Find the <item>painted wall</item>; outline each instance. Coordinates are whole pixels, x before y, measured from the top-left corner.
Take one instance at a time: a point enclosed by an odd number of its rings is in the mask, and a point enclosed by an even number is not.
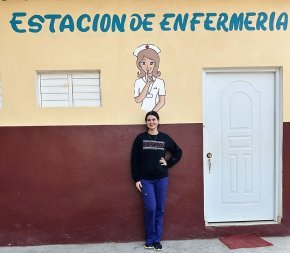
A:
[[[132,126],[95,126],[29,127],[6,127],[0,129],[1,144],[0,149],[1,154],[6,154],[0,158],[1,175],[0,180],[0,245],[29,245],[63,243],[86,243],[91,242],[144,240],[143,210],[141,197],[136,190],[133,182],[130,177],[130,157],[131,145],[136,134],[145,129],[141,125]],[[194,124],[164,125],[160,128],[174,137],[183,149],[183,157],[180,163],[170,170],[170,183],[166,207],[163,239],[178,239],[201,238],[228,235],[233,233],[254,232],[263,235],[290,235],[290,203],[289,199],[290,189],[287,183],[290,179],[289,168],[289,156],[285,155],[290,152],[290,124],[285,122],[283,152],[285,158],[283,164],[283,216],[282,223],[277,225],[270,225],[231,227],[205,227],[203,212],[203,190],[202,141],[202,124]]]
[[[290,2],[280,0],[251,2],[235,1],[137,0],[84,1],[68,0],[51,1],[23,0],[16,1],[0,1],[0,77],[3,93],[3,106],[0,110],[0,206],[0,245],[19,245],[61,243],[83,243],[87,242],[143,240],[144,234],[141,199],[130,177],[130,150],[134,137],[143,129],[144,113],[134,101],[133,93],[137,70],[133,53],[136,47],[147,42],[157,44],[161,49],[161,76],[166,82],[166,104],[161,110],[161,130],[170,134],[182,148],[184,153],[182,160],[171,172],[164,233],[164,239],[179,239],[216,236],[239,232],[255,231],[264,235],[290,234],[290,215],[289,188],[286,183],[290,180],[288,157],[290,138],[290,99],[289,75],[290,71],[289,47],[290,43],[289,29],[270,31],[209,31],[200,26],[194,31],[161,31],[159,23],[165,13],[238,13],[243,12],[290,13]],[[277,225],[219,228],[205,228],[203,215],[202,114],[202,70],[212,67],[283,67],[283,216],[282,223]],[[101,108],[39,108],[37,98],[36,72],[43,70],[100,70],[102,104]],[[18,33],[13,30],[9,22],[15,12],[27,12],[19,27],[29,29],[26,23],[29,17],[35,14],[43,15],[55,13],[77,17],[85,13],[92,16],[96,14],[125,15],[154,13],[153,31],[132,31],[126,26],[126,32],[90,32],[68,31],[51,33],[47,23],[40,33]]]
[[[1,125],[5,126],[68,125],[109,125],[138,124],[143,123],[143,112],[133,99],[134,82],[137,77],[137,70],[133,53],[136,47],[144,43],[153,43],[161,48],[161,61],[160,65],[161,77],[166,82],[166,104],[162,110],[162,123],[202,123],[202,69],[209,67],[254,67],[283,66],[284,121],[290,121],[289,101],[290,89],[288,85],[290,62],[289,57],[290,29],[269,31],[247,31],[211,31],[205,30],[203,26],[205,18],[200,18],[202,25],[197,25],[195,31],[191,31],[188,24],[186,31],[164,31],[159,27],[164,14],[207,13],[227,13],[230,17],[233,13],[264,12],[269,15],[274,11],[277,15],[290,12],[290,3],[286,1],[257,1],[249,3],[238,0],[229,2],[208,0],[204,1],[156,0],[88,1],[82,2],[74,0],[48,1],[24,0],[14,1],[0,1],[0,30],[1,34],[0,47],[0,76],[3,88],[3,107],[0,111]],[[40,108],[37,101],[36,74],[40,70],[101,70],[102,108]],[[157,15],[152,20],[152,31],[132,31],[127,24],[125,32],[94,32],[66,31],[51,33],[47,22],[43,25],[43,29],[37,33],[29,33],[28,19],[35,14],[43,16],[47,14],[69,14],[75,19],[85,13],[93,17],[96,14],[127,15],[128,21],[132,14],[144,15],[149,13]],[[23,23],[18,25],[18,29],[26,29],[27,33],[18,33],[13,30],[10,23],[15,12],[27,12],[26,17],[18,18]],[[60,23],[55,21],[56,30]],[[169,19],[171,27],[174,20]]]

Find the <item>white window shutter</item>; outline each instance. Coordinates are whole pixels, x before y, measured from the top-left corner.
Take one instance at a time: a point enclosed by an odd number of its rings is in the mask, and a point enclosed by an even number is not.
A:
[[[101,105],[100,86],[100,76],[98,72],[74,72],[72,73],[43,73],[39,74],[39,93],[40,103],[41,107],[98,107]]]
[[[72,85],[73,105],[77,107],[84,106],[100,106],[100,90],[99,73],[73,73],[72,76]]]
[[[40,74],[40,103],[42,107],[69,107],[69,94],[68,96],[69,88],[69,84],[68,75],[66,74],[59,74],[54,73],[50,74]]]

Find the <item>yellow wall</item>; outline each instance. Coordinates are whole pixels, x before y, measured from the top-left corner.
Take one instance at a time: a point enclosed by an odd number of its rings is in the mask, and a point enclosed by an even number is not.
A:
[[[21,34],[13,31],[9,23],[13,12],[27,12],[28,16],[35,14],[45,15],[49,13],[70,14],[75,18],[86,12],[92,16],[97,13],[121,14],[125,13],[129,16],[134,13],[142,14],[147,13],[154,13],[158,16],[153,20],[159,20],[164,13],[223,12],[230,14],[234,12],[286,12],[290,15],[290,1],[280,0],[260,1],[188,0],[89,0],[84,1],[70,0],[45,1],[33,0],[8,0],[0,2],[0,78],[2,82],[3,96],[3,107],[0,111],[0,125],[4,126],[39,125],[75,125],[130,124],[143,123],[144,113],[134,101],[133,96],[134,82],[136,78],[137,69],[135,63],[135,57],[131,54],[137,46],[147,42],[155,44],[161,48],[161,61],[160,66],[161,78],[165,80],[166,88],[166,104],[160,111],[163,123],[193,123],[202,122],[203,109],[202,104],[202,69],[209,67],[263,67],[268,66],[283,67],[283,109],[284,121],[290,121],[290,27],[285,31],[239,31],[225,32],[221,31],[209,32],[200,27],[196,32],[189,31],[167,32],[158,30],[158,22],[154,23],[154,31],[150,32],[137,31],[133,32],[128,29],[125,33],[115,32],[62,32],[50,33],[46,27],[40,33],[28,33]],[[36,70],[101,70],[102,108],[39,108],[37,100],[36,77]]]

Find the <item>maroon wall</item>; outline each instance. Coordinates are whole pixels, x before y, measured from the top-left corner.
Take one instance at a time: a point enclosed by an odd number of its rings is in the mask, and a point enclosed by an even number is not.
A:
[[[132,142],[137,134],[144,130],[143,126],[71,126],[67,127],[0,127],[0,151],[1,155],[0,164],[0,245],[29,245],[63,243],[84,243],[91,242],[143,240],[144,234],[142,201],[135,187],[130,174],[130,155]],[[162,125],[160,129],[173,137],[183,150],[182,161],[170,170],[170,182],[164,228],[164,239],[182,239],[198,237],[211,237],[240,232],[254,231],[266,235],[290,234],[290,186],[283,183],[283,209],[284,218],[282,224],[276,225],[242,227],[210,228],[204,227],[203,210],[202,136],[202,124],[181,124],[177,125]],[[283,182],[290,181],[290,159],[288,154],[290,150],[290,123],[284,123],[283,167]]]

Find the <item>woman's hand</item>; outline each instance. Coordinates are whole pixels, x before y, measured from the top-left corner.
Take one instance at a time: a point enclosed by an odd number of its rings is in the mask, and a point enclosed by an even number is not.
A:
[[[160,161],[159,161],[162,167],[163,166],[167,166],[167,164],[166,160],[162,157],[161,157]]]
[[[141,181],[137,181],[139,182],[136,182],[136,187],[141,193],[142,190],[142,186]]]

